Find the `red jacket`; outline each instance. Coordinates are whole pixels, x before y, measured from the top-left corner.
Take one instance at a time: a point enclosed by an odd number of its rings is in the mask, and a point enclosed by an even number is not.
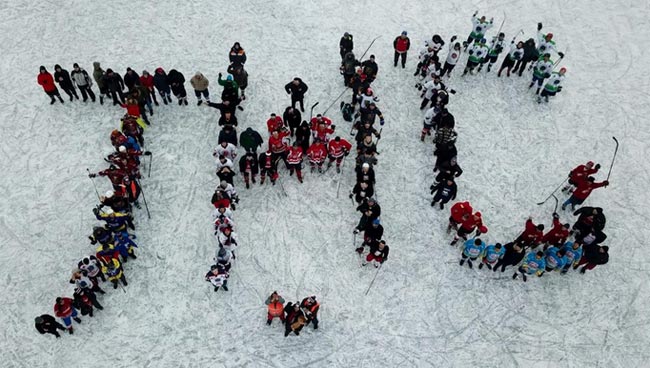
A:
[[[573,169],[570,174],[570,181],[577,185],[578,184],[582,181],[587,179],[590,175],[595,173],[599,170],[593,168],[589,169],[586,165],[579,165],[579,166]]]
[[[403,53],[407,51],[410,47],[410,39],[407,37],[403,38],[399,35],[394,41],[394,49],[399,53]]]
[[[297,147],[291,147],[289,148],[289,152],[287,158],[287,162],[290,164],[298,164],[302,162],[303,156],[303,152],[301,147],[299,146],[295,146]]]
[[[44,73],[39,73],[37,80],[38,84],[42,86],[45,92],[52,92],[56,90],[56,86],[54,82],[53,75],[48,72]]]
[[[330,135],[334,133],[334,130],[332,129],[328,126],[324,127],[326,128],[322,128],[312,129],[312,135],[314,139],[318,139],[326,143],[330,140]]]
[[[540,243],[543,237],[543,231],[538,230],[536,226],[531,219],[528,219],[525,224],[525,231],[520,235],[526,243],[532,243],[536,244]]]
[[[124,179],[128,176],[126,172],[124,170],[120,169],[110,170],[111,169],[107,169],[99,172],[98,173],[99,176],[107,176],[112,183],[114,185],[118,185],[122,184]]]
[[[120,106],[126,109],[128,115],[139,117],[140,115],[140,109],[139,105],[135,104],[128,104],[130,105],[121,104]]]
[[[144,76],[145,75],[141,76],[140,75],[140,79],[141,85],[149,89],[149,90],[153,90],[154,86],[154,80],[152,75]]]
[[[608,181],[604,181],[599,183],[591,182],[586,180],[582,180],[577,186],[573,194],[573,197],[584,201],[590,194],[594,189],[608,185]]]
[[[569,230],[563,226],[560,222],[558,218],[553,218],[553,225],[552,229],[543,236],[542,242],[550,244],[563,244],[569,236]]]
[[[475,215],[470,215],[466,220],[462,221],[461,226],[461,227],[469,233],[470,232],[474,231],[474,229],[478,227],[481,233],[486,232],[487,232],[487,228],[484,227],[482,222],[482,218],[481,217],[474,214]]]
[[[458,223],[462,223],[466,218],[472,214],[473,210],[469,202],[458,202],[451,207],[451,215],[452,219]]]
[[[269,133],[273,131],[279,130],[284,126],[284,122],[280,116],[276,116],[275,118],[269,118],[267,121],[267,128]]]
[[[329,127],[332,123],[331,119],[330,119],[327,117],[321,116],[321,120],[319,121],[318,117],[313,117],[310,121],[310,126],[312,130],[316,130],[318,126],[318,125],[321,121],[323,122]]]
[[[280,153],[284,152],[288,149],[288,145],[284,139],[286,137],[290,134],[287,130],[283,132],[279,132],[277,138],[272,135],[269,139],[268,144],[269,149],[274,153]]]
[[[324,161],[327,155],[327,151],[324,144],[320,142],[315,142],[317,143],[314,143],[308,148],[307,153],[308,157],[311,162],[319,163]]]
[[[54,305],[54,312],[56,317],[64,318],[69,316],[72,314],[73,306],[73,300],[70,298],[61,298],[63,302],[61,305],[57,304]]]
[[[342,157],[346,152],[350,152],[352,146],[348,141],[344,139],[340,139],[340,141],[330,140],[328,144],[328,151],[329,155],[335,158]]]

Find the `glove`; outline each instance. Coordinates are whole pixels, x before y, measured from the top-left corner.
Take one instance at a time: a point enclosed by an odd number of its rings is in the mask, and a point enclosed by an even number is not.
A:
[[[345,150],[342,152],[344,152],[344,156],[348,156],[349,155],[349,151]]]
[[[564,58],[564,55],[566,55],[562,52],[558,52],[558,56],[559,54],[560,58]]]
[[[94,178],[98,175],[97,174],[91,173],[87,175],[90,177],[88,178]]]
[[[381,135],[379,134],[376,135],[376,136],[378,140],[380,139]]]
[[[222,76],[222,73],[221,72],[218,74],[219,78],[223,77]]]
[[[562,88],[562,86],[560,86],[559,88],[558,86],[557,92],[561,92]]]
[[[542,29],[543,25],[540,21],[537,26],[538,31],[540,31]]]
[[[453,37],[452,35],[451,42],[452,42],[456,40],[457,38],[457,37],[455,34]]]
[[[478,14],[478,10],[476,10],[473,15],[474,16],[476,16]]]
[[[609,185],[609,181],[607,180],[606,180],[603,182],[604,186],[608,186]]]
[[[495,18],[491,17],[490,19],[490,23],[493,23],[493,19]]]
[[[351,199],[353,198],[353,194],[351,192],[349,195],[350,200]]]
[[[95,209],[94,207],[92,211],[97,217],[99,213],[99,208],[95,207]]]
[[[153,154],[149,151],[145,151],[143,154],[146,156],[150,156]]]
[[[382,127],[385,123],[385,121],[382,117],[382,119],[380,119],[380,124]]]
[[[545,73],[544,76],[544,78],[549,78],[550,76],[550,74],[549,73]]]
[[[552,216],[553,216],[554,219],[559,219],[559,216],[555,211]]]
[[[596,164],[595,167],[596,170],[599,170],[601,166],[600,164]]]
[[[332,124],[331,127],[332,130],[335,130],[336,126],[337,125]]]

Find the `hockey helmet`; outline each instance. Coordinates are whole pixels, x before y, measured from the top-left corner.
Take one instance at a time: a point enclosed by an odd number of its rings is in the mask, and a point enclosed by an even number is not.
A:
[[[546,41],[550,41],[553,37],[553,34],[552,33],[548,33],[545,37]]]
[[[594,166],[594,162],[592,161],[588,161],[586,164],[586,166],[590,167],[590,168]]]
[[[567,69],[565,67],[561,67],[563,68],[560,68],[559,73],[561,74],[565,74]]]
[[[366,90],[366,94],[368,95],[372,95],[373,93],[373,92],[372,88],[368,87]]]
[[[488,41],[484,38],[483,38],[480,40],[480,44],[484,44]]]

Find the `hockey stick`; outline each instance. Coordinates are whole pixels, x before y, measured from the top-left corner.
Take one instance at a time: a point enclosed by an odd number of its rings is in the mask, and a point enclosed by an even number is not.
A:
[[[120,283],[118,279],[118,285],[120,286],[124,293],[126,293],[126,291],[124,287],[121,282]]]
[[[143,188],[138,180],[136,178],[136,182],[140,188],[140,192],[143,198],[143,199],[147,213],[148,218],[151,219],[151,217],[146,198]]]
[[[554,195],[552,195],[555,201],[554,213],[557,213],[557,210],[559,202],[558,198],[553,194]]]
[[[339,167],[338,179],[337,190],[336,198],[339,198],[339,194],[341,182],[342,170],[343,165],[344,167],[345,160],[347,156],[344,155],[340,166]]]
[[[145,151],[144,154],[145,156],[149,156],[149,160],[150,160],[148,167],[148,178],[150,178],[152,162],[152,153],[149,151]]]
[[[325,115],[330,108],[338,101],[341,97],[350,87],[346,87],[338,96],[325,110],[322,114],[323,115]]]
[[[609,180],[614,163],[617,153],[619,147],[619,143],[616,137],[612,137],[616,144],[615,150],[610,167],[608,172],[607,179],[605,180]]]
[[[281,189],[285,197],[288,197],[288,195],[283,185],[282,180],[278,177],[277,181],[279,182]]]
[[[369,286],[364,295],[368,295],[368,293],[370,289],[374,283],[379,271],[381,268],[383,264],[384,263],[380,263],[379,267],[378,267],[376,272]]]
[[[377,148],[377,147],[382,135],[381,136],[383,129],[383,127],[381,127],[379,132],[378,134],[379,136],[376,142],[375,143],[375,148]]]
[[[498,36],[501,32],[503,26],[506,20],[506,15],[505,11],[503,11],[504,17],[504,18],[497,32],[497,38]]]
[[[313,111],[315,107],[320,103],[318,101],[312,105],[310,111],[310,117],[309,121],[311,124],[311,120],[313,116]]]
[[[89,176],[89,180],[90,179],[92,183],[98,199],[100,202],[101,204],[101,199],[99,194],[95,183],[92,177]],[[86,169],[89,175],[91,174],[88,168]],[[610,170],[611,172],[611,167]]]
[[[554,189],[554,190],[544,201],[537,203],[537,205],[541,205],[548,201],[554,194],[557,190],[561,188],[561,187],[568,179],[568,177],[564,179],[558,187]]]
[[[375,37],[371,42],[369,46],[368,46],[364,52],[358,60],[362,60],[365,55],[378,38],[382,37],[380,36],[382,35]]]

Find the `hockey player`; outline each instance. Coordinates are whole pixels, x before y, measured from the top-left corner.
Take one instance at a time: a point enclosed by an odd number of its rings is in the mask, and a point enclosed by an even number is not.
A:
[[[96,297],[89,289],[81,288],[77,287],[74,291],[73,298],[73,303],[74,307],[80,311],[82,316],[89,315],[89,317],[93,317],[94,311],[93,306],[100,310],[103,310],[103,306],[102,306],[97,302]]]
[[[357,182],[366,181],[373,185],[374,187],[375,181],[375,174],[374,170],[369,163],[364,163],[361,165],[357,166],[355,170],[356,174]]]
[[[529,217],[525,224],[525,231],[520,234],[515,240],[515,242],[521,244],[525,247],[535,249],[542,242],[544,226],[543,224],[539,224],[535,225],[532,220],[532,217]]]
[[[588,161],[586,164],[577,166],[577,167],[570,171],[569,175],[568,184],[561,191],[567,193],[572,193],[580,182],[585,180],[591,175],[597,173],[601,166],[599,163],[594,166],[594,161]]]
[[[95,255],[91,255],[86,257],[79,261],[77,267],[81,270],[87,272],[89,278],[94,285],[98,285],[98,279],[99,277],[102,281],[106,281],[105,275],[101,271],[102,265]]]
[[[207,272],[205,276],[205,280],[211,283],[214,287],[214,292],[217,292],[221,286],[226,291],[228,291],[227,281],[228,281],[229,274],[222,265],[218,264],[211,266],[210,271]]]
[[[550,58],[550,53],[544,53],[533,66],[533,77],[531,82],[529,85],[529,89],[533,87],[533,85],[537,84],[536,94],[539,94],[542,86],[545,79],[550,77],[554,66],[553,62]]]
[[[465,68],[463,72],[463,76],[467,74],[467,73],[474,74],[474,68],[479,65],[482,61],[487,55],[488,51],[486,44],[487,40],[484,38],[480,38],[469,47],[468,54],[468,60]]]
[[[449,224],[447,230],[448,234],[452,229],[456,230],[458,229],[458,225],[463,222],[467,219],[472,215],[473,210],[469,202],[458,202],[451,207],[449,220]]]
[[[310,172],[313,173],[317,166],[319,173],[322,173],[322,167],[325,160],[327,156],[327,150],[323,142],[319,140],[315,140],[313,144],[309,148],[307,151],[307,155],[309,160],[310,166]]]
[[[278,116],[274,113],[271,113],[270,117],[267,121],[266,123],[268,131],[270,135],[273,131],[278,131],[282,130],[285,126],[285,124],[280,116]]]
[[[438,201],[441,210],[444,209],[444,205],[451,200],[455,200],[457,192],[457,186],[453,179],[451,178],[447,180],[439,183],[431,190],[431,194],[435,194],[431,203],[432,208]]]
[[[344,79],[344,85],[347,87],[351,87],[353,78],[354,78],[356,71],[356,67],[360,65],[360,62],[356,58],[353,52],[348,52],[343,58],[340,68],[340,73]],[[353,94],[355,89],[353,87]]]
[[[481,255],[481,262],[478,267],[480,270],[485,264],[489,270],[493,270],[493,266],[494,266],[503,258],[505,253],[505,248],[499,243],[495,243],[497,244],[486,246]]]
[[[365,122],[369,122],[371,126],[375,123],[376,117],[379,117],[380,121],[380,126],[382,126],[386,123],[383,115],[379,108],[377,108],[375,101],[370,101],[367,105],[367,107],[361,107],[359,112],[360,118],[359,123],[355,124],[355,128],[359,130],[361,123],[365,124]]]
[[[232,258],[232,253],[226,249],[224,248],[217,248],[216,252],[216,256],[214,259],[215,263],[224,267],[225,271],[229,272],[232,266],[231,262]]]
[[[553,40],[553,34],[549,33],[545,34],[541,32],[543,25],[540,21],[537,27],[538,32],[537,35],[537,50],[539,54],[549,53],[552,51],[556,52],[562,59],[565,55],[561,52],[557,51],[556,44]]]
[[[64,326],[57,322],[54,317],[48,314],[44,314],[35,318],[35,327],[40,334],[44,334],[48,333],[53,335],[57,338],[61,337],[57,330],[65,330]]]
[[[562,210],[566,209],[567,205],[571,205],[571,209],[575,211],[575,205],[581,205],[588,197],[593,190],[600,187],[605,187],[609,185],[609,182],[606,180],[597,184],[594,177],[589,176],[586,180],[582,180],[582,181],[578,183],[577,187],[573,193],[561,206]]]
[[[356,234],[365,229],[368,224],[372,223],[372,221],[380,217],[381,213],[381,209],[379,205],[373,197],[368,198],[355,209],[363,214],[357,226],[355,227],[354,232]]]
[[[481,72],[483,65],[487,64],[487,72],[490,72],[492,66],[497,60],[504,48],[505,44],[504,37],[505,39],[505,35],[502,31],[498,36],[492,38],[487,54],[481,63],[478,69],[478,72]]]
[[[229,227],[234,228],[234,221],[229,217],[223,214],[219,214],[215,220],[213,221],[215,230],[214,235],[218,235],[219,231],[220,233],[224,228]]]
[[[57,297],[56,302],[54,306],[54,312],[55,316],[61,318],[64,323],[65,327],[71,335],[73,333],[72,320],[78,323],[81,323],[81,319],[78,317],[78,313],[73,304],[73,300],[71,298],[61,297]]]
[[[559,215],[557,213],[553,213],[553,224],[551,229],[542,237],[541,241],[544,245],[544,251],[550,246],[561,247],[566,241],[569,235],[569,223],[562,224],[559,219]]]
[[[238,245],[237,238],[237,233],[233,232],[231,227],[228,226],[222,229],[222,231],[218,233],[217,238],[220,248],[224,248],[232,253],[233,259],[236,259],[236,254],[233,252]]]
[[[372,184],[367,181],[361,181],[357,182],[349,196],[350,199],[354,197],[355,203],[359,204],[367,198],[374,196],[374,189]]]
[[[444,182],[448,180],[454,180],[461,175],[462,175],[463,171],[458,164],[455,157],[450,160],[442,162],[439,168],[439,172],[434,179],[434,183],[430,186],[430,190],[432,190],[440,183]]]
[[[243,175],[246,187],[246,189],[250,189],[250,182],[252,181],[253,185],[256,181],[255,177],[259,172],[258,163],[256,155],[252,152],[247,152],[244,156],[240,158],[239,165],[240,173]]]
[[[302,148],[295,141],[289,149],[287,157],[287,161],[289,168],[289,173],[291,177],[295,170],[297,178],[300,183],[303,183],[302,172],[303,153]]]
[[[455,145],[455,141],[450,141],[445,144],[437,146],[434,152],[435,157],[436,155],[436,160],[434,164],[433,172],[436,173],[445,162],[451,162],[451,160],[457,157],[457,149]]]
[[[326,144],[328,144],[331,138],[331,135],[334,134],[335,125],[328,126],[323,120],[316,125],[312,125],[312,136],[314,140],[318,139]]]
[[[450,41],[448,54],[440,75],[442,78],[446,73],[450,78],[452,71],[455,67],[462,53],[461,45],[460,42],[454,42],[458,36],[453,36]]]
[[[500,77],[503,70],[506,69],[506,74],[509,78],[510,72],[515,63],[520,60],[523,56],[524,50],[523,52],[524,44],[521,40],[515,44],[516,37],[512,39],[509,51],[504,59],[498,72],[497,76]]]
[[[418,58],[418,63],[415,71],[413,76],[423,75],[422,76],[426,75],[426,67],[429,63],[429,59],[433,57],[435,54],[433,46],[427,44],[424,48],[420,50]]]
[[[288,143],[289,139],[287,138],[290,134],[289,131],[284,128],[281,130],[276,130],[272,131],[271,136],[268,142],[268,147],[272,154],[273,161],[277,163],[280,158],[284,162],[287,169],[289,169],[289,165],[287,161],[288,149],[289,148]]]
[[[482,15],[479,19],[477,16],[478,10],[472,16],[472,22],[473,28],[465,44],[465,50],[467,50],[467,46],[484,38],[485,32],[490,29],[493,25],[493,18],[490,18],[489,22],[486,21],[486,17]]]
[[[513,280],[517,278],[520,272],[525,283],[527,280],[527,275],[532,275],[534,274],[540,277],[543,275],[546,265],[544,257],[544,253],[542,251],[538,251],[535,253],[529,253],[524,262],[513,275]]]
[[[292,81],[286,84],[284,88],[287,93],[291,95],[291,107],[295,109],[297,101],[300,105],[300,109],[303,113],[305,111],[303,103],[304,99],[304,95],[308,90],[308,86],[300,79],[302,78],[295,77]]]
[[[170,85],[172,92],[177,99],[179,105],[188,105],[187,98],[187,94],[186,90],[184,86],[185,79],[183,74],[178,71],[174,69],[171,69],[168,74],[168,81]]]
[[[362,62],[361,65],[362,71],[366,76],[366,81],[369,85],[370,84],[376,79],[378,72],[378,66],[376,62],[375,61],[375,55],[370,55],[369,59]]]
[[[362,266],[364,266],[371,262],[376,269],[387,260],[389,253],[389,248],[384,240],[380,240],[379,242],[375,242],[371,243],[369,252],[366,257],[364,261],[362,262]]]
[[[216,190],[220,190],[224,191],[231,200],[235,203],[239,203],[238,193],[232,184],[227,182],[224,180],[222,180]]]
[[[221,158],[222,156],[226,159],[231,161],[231,166],[232,168],[232,163],[237,156],[236,147],[232,144],[224,141],[216,147],[212,156]]]
[[[344,157],[348,155],[352,147],[352,145],[346,140],[337,136],[332,140],[328,143],[328,158],[329,156],[328,168],[332,166],[333,162],[336,161],[336,169],[337,173],[340,173],[340,169],[341,163]]]
[[[301,303],[300,302],[300,307],[303,311],[307,320],[306,324],[307,326],[310,322],[313,324],[314,330],[319,328],[318,327],[319,322],[318,318],[318,314],[320,303],[316,300],[316,296],[311,296],[303,299]]]
[[[583,251],[580,243],[574,242],[566,242],[562,248],[565,252],[566,262],[561,272],[563,275],[569,270],[570,266],[578,265],[581,259]]]
[[[475,239],[470,239],[465,242],[462,248],[461,259],[459,262],[460,267],[461,265],[462,267],[466,259],[470,270],[473,266],[472,261],[476,261],[480,256],[483,252],[485,248],[485,243],[479,238],[473,238]]]
[[[113,212],[111,208],[104,209],[104,212],[100,212],[96,206],[93,211],[97,220],[105,221],[107,228],[115,233],[122,232],[127,230],[128,221],[130,220],[130,216],[128,213],[118,212]]]
[[[124,286],[128,286],[127,281],[123,272],[122,263],[116,258],[112,258],[109,260],[107,260],[102,268],[102,272],[107,276],[109,281],[113,284],[113,288],[117,289],[120,280]]]
[[[233,184],[233,178],[235,174],[232,160],[228,158],[221,154],[216,162],[216,174],[221,182],[223,179],[229,183]]]
[[[508,243],[504,246],[505,252],[503,256],[494,266],[492,270],[496,272],[499,267],[501,267],[501,272],[504,272],[507,266],[516,266],[524,258],[525,254],[525,249],[523,245],[518,244],[510,242],[512,243]]]
[[[365,246],[371,246],[378,243],[382,238],[384,230],[383,226],[381,224],[379,218],[373,220],[371,224],[367,225],[364,230],[364,238],[362,243],[356,250],[357,253],[362,254]]]
[[[583,247],[583,254],[579,262],[573,265],[574,270],[583,265],[585,266],[579,270],[582,275],[588,270],[592,270],[594,268],[598,265],[602,265],[608,263],[609,256],[608,253],[609,246],[600,246],[596,244],[585,244]]]
[[[285,300],[275,291],[266,299],[265,303],[267,306],[268,311],[267,314],[267,319],[266,324],[270,326],[272,321],[275,317],[279,317],[282,323],[285,324],[284,307]]]
[[[380,135],[379,131],[372,127],[372,125],[370,121],[363,121],[363,123],[358,125],[357,131],[355,136],[355,140],[357,144],[357,145],[368,135],[373,135],[379,139]]]
[[[307,153],[310,146],[311,133],[311,129],[309,124],[307,121],[303,121],[296,130],[295,135],[296,140],[303,150],[304,153]]]
[[[295,335],[299,335],[300,332],[305,325],[307,321],[303,312],[300,307],[300,305],[297,301],[296,303],[289,302],[284,308],[284,313],[286,314],[285,321],[285,331],[284,336],[287,337],[293,331]]]
[[[372,88],[368,87],[368,88],[363,89],[361,94],[358,97],[359,105],[360,109],[368,109],[370,105],[370,103],[374,102],[378,102],[378,97],[374,94],[374,90]]]
[[[397,67],[398,61],[401,57],[401,62],[402,68],[405,68],[407,53],[410,47],[410,40],[407,36],[407,31],[402,31],[400,36],[396,37],[393,42],[394,50],[394,67]]]
[[[420,97],[424,98],[420,106],[420,111],[427,107],[430,102],[433,106],[437,106],[436,100],[437,94],[439,90],[446,90],[446,86],[441,82],[440,76],[434,76],[432,80],[428,82],[423,85],[423,90]]]
[[[211,202],[215,208],[219,208],[223,207],[230,208],[232,203],[231,199],[226,192],[222,190],[217,186],[211,198]]]
[[[565,249],[561,248],[553,247],[549,247],[545,252],[545,271],[550,272],[554,270],[560,271],[564,268],[568,261]]]
[[[467,235],[470,234],[476,230],[475,236],[479,236],[481,234],[487,233],[488,230],[486,226],[483,225],[482,220],[482,216],[480,212],[476,212],[470,216],[461,223],[454,238],[450,244],[451,246],[455,245],[459,238],[464,238],[462,239],[467,240]]]
[[[561,83],[565,80],[566,67],[562,67],[558,72],[553,72],[548,79],[545,84],[541,94],[538,97],[537,102],[541,103],[543,98],[545,102],[548,102],[549,96],[552,97],[558,93],[562,91],[562,87]]]
[[[423,122],[423,126],[420,139],[423,143],[426,135],[431,135],[431,129],[435,128],[435,123],[433,120],[436,115],[439,114],[440,110],[437,106],[433,106],[426,111],[424,115]],[[428,104],[428,100],[425,105]],[[425,101],[422,102],[425,103]]]

